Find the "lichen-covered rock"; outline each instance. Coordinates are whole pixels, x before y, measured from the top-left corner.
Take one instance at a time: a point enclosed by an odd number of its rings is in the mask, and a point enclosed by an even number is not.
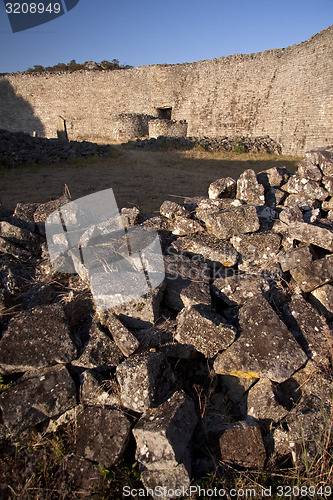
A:
[[[314,149],[310,151],[306,152],[306,159],[311,163],[318,166],[321,170],[323,172],[324,176],[333,177],[333,154],[332,150],[325,150],[325,148],[317,148],[319,149]]]
[[[279,214],[279,219],[286,224],[288,224],[298,222],[303,222],[303,214],[301,210],[298,205],[291,205],[281,210]]]
[[[300,266],[301,265],[311,266],[313,260],[313,256],[309,245],[299,246],[300,247],[293,248],[285,252],[279,252],[277,259],[280,264],[282,269],[284,272]]]
[[[258,182],[264,186],[265,190],[269,190],[271,188],[279,188],[284,181],[285,181],[288,176],[287,170],[285,168],[277,167],[272,167],[272,168],[262,171],[257,174],[257,178]]]
[[[253,386],[249,390],[245,403],[247,407],[247,415],[255,418],[260,421],[265,420],[269,422],[278,422],[288,414],[288,410],[278,401],[278,392],[274,384],[269,380],[265,378],[262,378]]]
[[[210,184],[208,191],[209,199],[230,198],[234,198],[236,194],[236,190],[237,186],[236,181],[230,177],[219,179]]]
[[[264,187],[257,181],[257,177],[253,169],[246,169],[240,176],[237,182],[237,193],[236,197],[243,202],[254,205],[260,206],[265,204],[265,191]]]
[[[312,163],[307,159],[300,162],[297,172],[297,175],[301,178],[306,179],[310,179],[319,182],[323,179],[323,175],[319,167],[318,166]]]
[[[325,201],[323,201],[322,206],[322,210],[327,212],[333,209],[333,199],[332,196],[329,200]]]
[[[73,362],[74,365],[80,366],[86,368],[94,368],[101,371],[109,370],[119,364],[123,358],[122,352],[112,340],[103,331],[98,324],[93,323],[89,331],[89,337],[88,342],[85,346],[83,351],[78,359]]]
[[[292,277],[295,282],[297,288],[297,292],[300,290],[304,292],[310,292],[316,288],[321,286],[327,283],[330,283],[333,279],[333,269],[332,265],[333,261],[333,255],[329,255],[325,258],[319,259],[312,262],[311,266],[307,265],[307,262],[302,262],[298,267],[293,267],[290,271]]]
[[[298,342],[310,358],[318,364],[328,367],[330,363],[330,356],[332,356],[332,338],[327,324],[323,317],[319,315],[317,311],[305,300],[301,294],[292,295],[291,301],[284,306],[284,320]]]
[[[22,312],[10,320],[7,330],[0,341],[0,372],[7,373],[33,370],[61,363],[70,363],[76,356],[76,348],[71,339],[69,330],[62,306],[58,304],[39,306],[30,310]]]
[[[233,466],[239,466],[257,470],[263,469],[266,459],[266,453],[262,437],[261,431],[258,425],[255,421],[242,421],[226,425],[222,430],[219,440],[219,449],[221,461],[229,464]]]
[[[41,242],[41,238],[33,233],[27,229],[13,225],[6,221],[0,221],[0,233],[2,238],[16,246],[22,247],[30,252],[34,255],[36,255],[40,252]]]
[[[17,203],[13,215],[13,224],[26,229],[34,233],[35,228],[34,213],[38,207],[38,204],[34,203]]]
[[[164,201],[160,208],[160,214],[168,219],[174,219],[177,217],[185,217],[189,215],[189,213],[184,206],[178,204],[178,203],[170,201]]]
[[[5,425],[14,433],[19,433],[46,420],[57,416],[65,412],[77,404],[76,395],[76,387],[66,368],[60,365],[42,370],[34,374],[26,374],[18,380],[15,384],[0,395],[0,406]]]
[[[246,270],[251,267],[268,265],[274,261],[276,256],[279,251],[281,244],[281,237],[277,234],[269,232],[264,233],[246,234],[232,237],[230,241],[239,254],[239,264],[238,266],[240,270]]]
[[[124,406],[138,412],[142,412],[149,408],[154,408],[163,402],[170,394],[174,385],[175,379],[169,363],[162,353],[151,352],[130,357],[119,365],[116,370],[117,379],[120,386],[121,397],[121,401]]]
[[[219,278],[214,281],[212,287],[213,293],[222,300],[225,305],[229,307],[240,306],[244,305],[248,300],[252,300],[257,295],[264,295],[269,293],[270,289],[268,281],[261,275],[250,274],[233,276],[225,278]]]
[[[202,218],[206,226],[208,232],[214,235],[218,238],[226,240],[236,235],[254,232],[258,230],[260,226],[255,206],[251,205],[244,205],[246,206],[237,207],[213,213]]]
[[[80,377],[80,400],[83,405],[94,405],[102,407],[105,406],[120,406],[121,403],[119,393],[115,390],[116,382],[111,380],[104,380],[99,373],[89,370],[85,370]]]
[[[333,252],[333,230],[315,225],[304,223],[297,222],[289,224],[289,233],[292,238],[299,241],[312,244]]]
[[[133,427],[133,432],[136,442],[136,459],[149,470],[159,471],[171,468],[175,468],[182,463],[186,466],[188,465],[188,445],[197,422],[193,400],[182,391],[175,393],[166,401],[157,408],[146,411],[137,424]]]
[[[226,374],[249,378],[267,378],[276,382],[282,382],[290,377],[293,373],[304,365],[308,358],[304,352],[299,346],[292,335],[273,310],[263,296],[256,295],[254,299],[248,301],[241,309],[239,315],[239,322],[241,330],[241,336],[227,350],[217,356],[214,365],[214,369],[217,374]]]
[[[87,407],[78,415],[76,423],[75,450],[76,454],[92,461],[96,461],[105,467],[109,467],[117,463],[121,458],[126,448],[129,439],[131,427],[130,423],[127,418],[120,410],[109,408],[101,408],[96,406]]]
[[[226,267],[230,267],[236,265],[238,258],[238,254],[230,242],[226,241],[222,241],[212,235],[204,234],[188,238],[182,238],[172,243],[172,246],[180,252],[184,252],[193,254],[197,256],[200,256],[211,262],[217,262]]]
[[[177,330],[175,338],[180,343],[192,345],[200,352],[204,354],[207,358],[211,358],[220,351],[225,349],[235,340],[236,332],[232,326],[226,324],[222,317],[206,308],[198,306],[192,306],[184,309],[177,317]]]
[[[160,498],[164,499],[171,498],[175,498],[174,493],[175,491],[186,492],[190,485],[190,476],[185,466],[181,463],[174,467],[169,466],[166,470],[152,470],[146,469],[141,472],[140,477],[141,480],[146,489],[150,492],[152,498]]]
[[[174,310],[179,311],[185,307],[197,304],[203,304],[210,305],[211,301],[209,283],[209,271],[207,265],[202,262],[191,261],[183,255],[173,254],[164,257],[166,273],[166,286],[164,294],[163,301],[167,306]]]
[[[287,207],[291,206],[296,205],[303,210],[308,210],[313,208],[317,208],[320,203],[320,202],[315,199],[310,197],[303,194],[289,194],[289,195],[284,202],[284,206],[288,206]]]
[[[319,302],[320,308],[325,316],[331,319],[333,316],[333,288],[332,284],[326,284],[316,289],[311,292],[312,296]]]
[[[121,209],[120,213],[123,226],[126,227],[135,225],[141,223],[142,219],[142,214],[139,208],[134,206],[134,207],[129,208],[125,207]]]
[[[200,200],[197,205],[195,209],[195,214],[197,219],[204,221],[206,216],[214,213],[220,211],[230,208],[240,206],[242,205],[241,201],[233,198],[223,198],[215,199],[205,198]]]
[[[122,353],[127,357],[131,355],[138,349],[140,344],[136,337],[129,331],[115,315],[112,314],[108,314],[103,316],[102,320],[103,324],[107,327],[111,334],[113,338],[115,343]]]
[[[172,228],[172,234],[179,236],[193,235],[204,231],[204,228],[200,225],[198,221],[194,220],[184,217],[175,217],[177,218],[173,221]]]
[[[310,179],[301,177],[297,174],[290,177],[287,183],[281,188],[291,194],[298,194],[303,195],[312,199],[324,201],[327,197],[329,193],[322,187],[321,187],[320,183]]]
[[[333,177],[324,177],[322,180],[322,182],[325,188],[332,197],[333,195]]]

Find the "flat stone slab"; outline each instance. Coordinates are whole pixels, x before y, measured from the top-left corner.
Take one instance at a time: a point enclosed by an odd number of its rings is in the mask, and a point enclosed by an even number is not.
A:
[[[288,225],[290,237],[296,240],[303,242],[312,244],[333,252],[333,231],[329,229],[311,224],[296,222]]]
[[[307,354],[309,358],[319,364],[329,366],[329,358],[331,350],[331,334],[324,318],[305,300],[301,294],[297,294],[292,296],[290,303],[286,304],[284,308],[285,317],[285,321],[291,331],[298,342]]]
[[[298,266],[291,269],[290,272],[298,288],[298,291],[309,292],[313,291],[314,289],[332,281],[333,279],[333,255],[330,255],[325,258],[316,260],[312,262],[311,266],[308,266],[306,262],[303,262]]]
[[[204,230],[203,226],[197,221],[184,217],[178,217],[173,221],[172,228],[172,234],[179,236],[193,235],[199,233],[203,232]]]
[[[208,232],[213,234],[218,238],[227,240],[234,236],[247,233],[255,232],[259,229],[260,225],[257,213],[256,206],[251,205],[242,206],[233,208],[210,214],[202,218],[206,226]]]
[[[190,238],[182,238],[173,243],[172,246],[180,252],[187,252],[194,255],[201,256],[205,259],[211,262],[217,262],[226,267],[231,267],[237,264],[238,258],[238,253],[229,241],[222,241],[212,235],[204,234],[200,235],[197,235]]]
[[[318,301],[319,301],[320,307],[324,315],[330,319],[333,315],[333,288],[332,284],[326,284],[316,289],[311,292],[312,296]]]
[[[169,363],[162,353],[151,352],[130,357],[119,365],[116,370],[116,376],[120,387],[121,397],[121,401],[124,406],[138,412],[144,412],[146,409],[155,407],[162,403],[170,394],[174,385],[175,379]]]
[[[12,432],[17,433],[34,426],[50,418],[53,418],[63,413],[77,405],[76,394],[76,387],[66,368],[62,365],[42,370],[32,375],[27,374],[22,377],[11,387],[0,395],[0,406],[3,418],[5,424]]]
[[[297,175],[301,178],[310,179],[319,182],[323,179],[323,174],[318,166],[313,164],[308,159],[304,159],[306,160],[301,161],[298,168],[297,173]]]
[[[193,400],[182,391],[175,393],[166,401],[157,408],[149,410],[143,415],[133,429],[133,433],[137,444],[136,453],[136,459],[149,470],[166,470],[177,467],[181,463],[186,464],[188,459],[188,445],[197,422]]]
[[[119,347],[106,334],[97,323],[93,323],[89,331],[89,340],[79,358],[72,363],[75,365],[90,369],[94,368],[103,371],[116,367],[123,359],[123,354]]]
[[[239,264],[238,266],[240,270],[246,270],[254,266],[264,266],[274,261],[281,246],[281,239],[280,235],[269,232],[263,233],[258,233],[235,236],[230,240],[232,244],[239,254]]]
[[[237,181],[237,191],[236,198],[243,202],[257,206],[261,206],[265,204],[265,191],[264,187],[258,182],[256,174],[253,169],[247,169],[240,175]]]
[[[184,217],[189,216],[189,213],[187,209],[183,206],[175,202],[169,201],[164,201],[161,206],[160,209],[160,214],[168,219],[174,219],[177,217]]]
[[[210,215],[218,211],[220,211],[234,207],[240,206],[242,205],[241,201],[233,198],[221,198],[217,199],[203,198],[198,203],[195,209],[196,218],[203,221],[207,215]]]
[[[297,174],[290,177],[287,184],[283,185],[281,188],[291,194],[298,194],[306,196],[310,198],[322,201],[326,199],[329,194],[323,187],[321,187],[320,183],[310,179],[301,177]]]
[[[236,181],[230,177],[222,178],[215,181],[211,183],[208,190],[208,194],[210,199],[228,198],[235,198],[237,185]]]
[[[270,289],[268,281],[262,276],[254,274],[240,274],[238,275],[232,276],[225,278],[219,278],[214,281],[212,287],[213,293],[224,302],[226,306],[231,307],[244,305],[248,300],[252,300],[255,296],[269,293]]]
[[[7,330],[0,341],[0,373],[7,373],[25,371],[38,369],[60,363],[70,363],[76,356],[76,348],[71,338],[68,326],[62,306],[58,304],[48,305],[39,306],[27,311],[23,311],[18,315],[14,316],[9,322]]]
[[[176,254],[164,256],[166,283],[166,287],[163,298],[163,303],[174,310],[179,311],[188,306],[201,303],[211,305],[211,300],[209,282],[209,273],[208,266],[203,262],[191,260],[184,255],[179,255]]]
[[[292,335],[276,314],[264,297],[258,295],[244,304],[239,314],[239,323],[242,331],[240,337],[225,351],[218,355],[214,363],[214,369],[217,374],[226,374],[248,378],[267,378],[276,382],[282,382],[290,377],[293,373],[304,365],[308,358],[305,353],[299,346]]]
[[[134,353],[138,349],[140,344],[136,337],[129,331],[115,315],[111,314],[107,314],[103,322],[110,332],[113,338],[116,345],[123,354],[124,356],[128,357]]]
[[[278,254],[277,259],[280,264],[282,269],[284,272],[300,266],[301,265],[311,266],[313,260],[313,256],[310,249],[310,245],[303,245],[305,246],[300,246]]]
[[[95,461],[107,468],[117,463],[121,458],[126,448],[129,439],[131,428],[130,423],[124,414],[119,410],[111,408],[101,408],[96,406],[87,407],[78,415],[76,425],[76,436],[75,453],[80,456],[90,460]]]
[[[221,429],[221,435],[219,439],[219,449],[221,461],[235,466],[240,466],[249,469],[262,470],[266,460],[266,453],[262,437],[261,431],[257,423],[253,421],[240,421],[233,424],[229,424]]]
[[[226,324],[222,317],[206,308],[199,306],[192,306],[184,309],[177,317],[177,329],[175,339],[182,344],[188,344],[195,347],[195,349],[204,354],[207,358],[211,358],[220,351],[225,349],[235,340],[236,332],[232,326]]]
[[[182,463],[175,467],[169,467],[165,470],[151,470],[147,469],[141,472],[140,478],[145,488],[150,490],[153,498],[175,498],[173,493],[177,490],[184,493],[190,486],[190,479],[189,474],[185,466]]]
[[[247,409],[247,415],[261,421],[264,420],[268,421],[268,424],[272,422],[278,422],[288,414],[288,410],[278,402],[277,391],[273,383],[268,379],[262,378],[254,385],[249,390],[246,401]]]

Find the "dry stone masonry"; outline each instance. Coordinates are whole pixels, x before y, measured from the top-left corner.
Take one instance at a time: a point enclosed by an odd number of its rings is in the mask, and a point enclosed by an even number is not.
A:
[[[28,439],[32,430],[51,435],[55,430],[72,426],[74,438],[66,450],[63,464],[70,486],[88,494],[96,476],[96,465],[110,469],[124,457],[138,463],[142,483],[147,489],[160,485],[185,488],[207,470],[224,472],[224,466],[259,471],[288,459],[300,468],[319,453],[332,412],[333,268],[333,147],[308,151],[294,176],[278,166],[256,174],[251,170],[245,171],[237,182],[229,177],[212,181],[207,198],[186,198],[183,203],[165,201],[156,217],[142,216],[137,209],[124,208],[121,213],[127,222],[150,234],[152,229],[159,231],[164,254],[165,283],[136,300],[99,313],[84,275],[59,273],[51,265],[45,242],[45,220],[54,210],[70,201],[66,197],[43,204],[18,204],[14,213],[1,212],[0,259],[0,371],[2,378],[0,436],[2,446]]]
[[[229,137],[248,136],[252,138],[270,135],[273,140],[281,145],[284,153],[304,154],[307,149],[332,144],[333,130],[332,72],[333,68],[333,25],[302,43],[285,48],[244,55],[237,54],[217,59],[171,65],[152,65],[118,71],[79,71],[71,73],[46,74],[0,74],[0,99],[1,103],[0,128],[12,131],[22,131],[44,137],[55,137],[59,115],[65,120],[68,137],[73,140],[108,141],[112,139],[123,141],[147,135],[147,116],[159,119],[156,123],[151,122],[151,135],[184,135],[186,128],[189,137]]]

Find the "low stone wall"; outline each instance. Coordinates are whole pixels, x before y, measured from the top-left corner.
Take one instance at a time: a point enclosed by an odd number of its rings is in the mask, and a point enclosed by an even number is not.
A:
[[[112,119],[114,131],[112,136],[116,141],[121,142],[143,137],[148,136],[148,123],[151,118],[149,115],[133,114],[121,114]]]
[[[162,119],[154,118],[149,121],[149,138],[156,138],[160,136],[169,137],[186,137],[187,133],[187,122],[184,120],[177,121],[175,120]]]
[[[333,251],[333,148],[310,151],[293,176],[285,168],[273,167],[256,175],[253,170],[246,170],[237,181],[225,177],[211,183],[207,198],[185,198],[181,204],[165,201],[156,217],[144,217],[136,207],[120,211],[129,236],[132,231],[159,232],[165,267],[165,281],[144,296],[99,313],[81,258],[74,265],[78,275],[67,275],[52,268],[44,236],[46,218],[71,200],[64,198],[43,204],[18,204],[13,214],[0,212],[0,351],[1,395],[0,443],[3,449],[1,494],[4,498],[39,477],[40,460],[26,443],[39,432],[43,432],[38,448],[47,437],[61,449],[55,470],[56,488],[85,495],[104,493],[100,470],[110,470],[130,449],[139,468],[142,488],[189,488],[190,484],[202,484],[203,475],[210,471],[226,485],[225,466],[233,488],[241,470],[268,472],[289,460],[300,472],[302,464],[315,462],[332,445],[326,441],[332,413]],[[88,228],[79,244],[80,250],[101,244],[99,251],[123,254],[129,242],[112,238],[113,219]],[[20,470],[18,486],[9,449],[25,466]],[[61,245],[63,234],[58,234],[54,243]],[[146,276],[156,269],[152,260]],[[137,263],[129,258],[126,270]]]

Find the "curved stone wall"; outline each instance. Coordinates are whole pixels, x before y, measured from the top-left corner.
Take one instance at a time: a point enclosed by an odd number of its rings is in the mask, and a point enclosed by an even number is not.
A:
[[[283,152],[300,154],[314,146],[324,146],[333,142],[333,25],[303,43],[283,49],[276,49],[248,55],[237,54],[218,59],[173,65],[153,65],[118,71],[105,72],[83,71],[73,73],[32,75],[26,74],[13,74],[0,76],[0,127],[14,131],[37,132],[48,137],[55,137],[58,117],[62,116],[66,121],[69,139],[106,140],[115,139],[114,121],[116,116],[123,113],[150,115],[158,118],[160,109],[171,108],[172,120],[187,120],[189,136],[249,136],[253,137],[267,135],[282,144]]]

